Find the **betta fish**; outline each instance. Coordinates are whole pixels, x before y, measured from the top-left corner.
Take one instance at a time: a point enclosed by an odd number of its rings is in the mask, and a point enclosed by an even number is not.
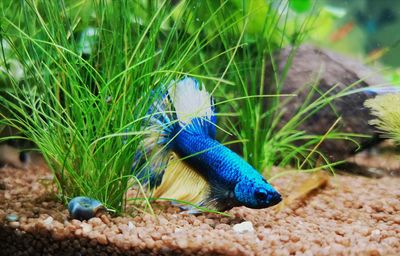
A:
[[[144,177],[153,193],[153,198],[168,198],[220,211],[225,211],[237,206],[244,206],[257,209],[269,207],[278,204],[281,200],[280,194],[264,179],[262,175],[241,157],[216,140],[216,113],[213,99],[202,84],[193,78],[187,77],[177,82],[172,81],[154,103],[148,113],[148,119],[144,124],[144,128],[148,135],[143,139],[142,149],[136,152],[133,167],[132,167],[137,177]]]

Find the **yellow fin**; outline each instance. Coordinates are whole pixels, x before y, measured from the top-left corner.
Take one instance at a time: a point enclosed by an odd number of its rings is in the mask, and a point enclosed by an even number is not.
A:
[[[172,153],[170,160],[163,176],[161,184],[154,190],[153,196],[156,198],[167,198],[174,199],[187,202],[198,205],[204,200],[209,190],[209,185],[207,181],[200,175],[190,166],[183,161],[174,153]]]

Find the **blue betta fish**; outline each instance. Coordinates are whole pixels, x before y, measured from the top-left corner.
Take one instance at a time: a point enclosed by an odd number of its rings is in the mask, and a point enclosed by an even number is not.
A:
[[[167,87],[164,94],[154,103],[149,112],[149,119],[144,128],[150,133],[143,141],[143,150],[136,152],[133,170],[141,169],[141,173],[135,173],[141,177],[145,177],[143,173],[146,173],[147,180],[155,198],[170,198],[221,211],[228,210],[236,206],[245,206],[251,208],[265,208],[278,204],[281,200],[280,194],[264,179],[260,173],[238,155],[220,143],[216,139],[216,119],[214,103],[212,98],[202,85],[195,78],[185,78],[177,82],[171,82]],[[145,159],[148,163],[146,168],[139,168]]]

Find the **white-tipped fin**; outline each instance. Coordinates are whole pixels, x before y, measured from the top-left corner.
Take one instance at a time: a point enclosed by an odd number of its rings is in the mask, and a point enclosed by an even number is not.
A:
[[[198,81],[192,78],[184,78],[169,88],[169,94],[172,100],[172,103],[175,109],[178,119],[185,124],[189,124],[193,118],[201,117],[211,120],[211,118],[214,114],[212,107],[211,97],[204,87],[204,85],[200,85]]]
[[[181,127],[183,127],[188,131],[195,134],[203,134],[215,139],[216,129],[216,120],[215,109],[213,99],[202,84],[200,84],[195,78],[185,78],[178,82],[172,82],[169,88],[169,95],[176,114],[175,116],[178,120]]]

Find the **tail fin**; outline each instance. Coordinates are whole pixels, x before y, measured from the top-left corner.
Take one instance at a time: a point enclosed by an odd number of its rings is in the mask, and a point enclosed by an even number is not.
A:
[[[173,81],[165,88],[163,94],[153,93],[156,98],[154,103],[148,111],[148,120],[144,122],[143,129],[148,132],[141,144],[141,148],[136,152],[132,169],[136,176],[144,181],[144,183],[149,183],[150,188],[154,188],[160,185],[164,172],[168,165],[169,160],[173,151],[173,143],[171,143],[175,135],[182,129],[184,129],[194,134],[202,134],[215,138],[216,130],[215,124],[216,120],[214,105],[213,100],[205,89],[196,79],[187,77],[177,82]]]

